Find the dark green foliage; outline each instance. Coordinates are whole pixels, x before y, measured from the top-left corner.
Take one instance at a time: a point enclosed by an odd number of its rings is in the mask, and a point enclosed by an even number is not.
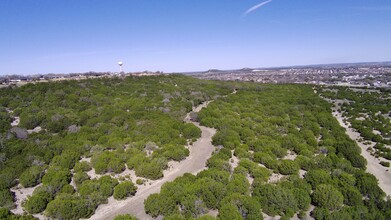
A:
[[[223,220],[224,219],[241,220],[243,219],[240,213],[237,208],[234,204],[229,203],[224,205],[220,208],[218,217]]]
[[[304,179],[310,184],[314,190],[318,185],[322,184],[326,184],[331,183],[331,178],[330,173],[324,170],[309,170],[305,175]]]
[[[311,198],[308,192],[308,191],[305,190],[300,188],[294,188],[293,190],[293,194],[297,202],[298,208],[301,210],[306,210],[308,209],[311,202]]]
[[[32,167],[49,165],[39,187],[25,205],[30,207],[32,212],[39,212],[45,208],[50,218],[61,219],[89,218],[98,205],[103,203],[113,194],[118,182],[107,176],[91,181],[85,173],[90,169],[87,162],[77,162],[81,158],[92,157],[91,164],[98,173],[122,172],[127,164],[129,169],[134,169],[137,175],[152,179],[161,178],[169,160],[182,160],[190,154],[184,145],[200,136],[200,130],[193,125],[183,122],[184,116],[195,106],[206,100],[215,100],[195,116],[202,125],[213,127],[218,131],[213,140],[217,150],[207,162],[209,169],[202,171],[196,176],[186,174],[173,182],[164,184],[160,194],[150,196],[145,202],[145,210],[155,217],[160,215],[170,219],[199,218],[211,209],[218,209],[220,219],[261,219],[260,211],[286,219],[299,212],[301,217],[309,207],[311,187],[318,196],[323,194],[319,187],[325,184],[337,190],[342,197],[343,205],[332,211],[316,207],[313,215],[320,219],[391,219],[390,203],[384,200],[384,195],[373,178],[364,173],[365,161],[360,154],[360,149],[345,133],[330,113],[330,105],[313,92],[313,87],[305,85],[272,85],[249,83],[204,81],[184,76],[172,75],[171,76],[113,78],[33,84],[15,88],[0,90],[0,129],[9,129],[10,114],[4,112],[5,107],[14,111],[12,117],[21,116],[21,125],[27,128],[42,127],[42,132],[30,134],[25,140],[0,136],[0,190],[9,190],[21,176],[29,180],[37,179],[27,171]],[[387,142],[383,137],[389,136],[389,122],[381,115],[376,115],[377,110],[384,114],[390,109],[389,102],[381,101],[380,94],[372,104],[368,106],[374,114],[368,114],[368,120],[358,121],[353,109],[347,104],[341,107],[353,116],[351,123],[366,139]],[[391,153],[385,146],[379,144],[374,147],[377,156],[390,157]],[[266,183],[272,172],[290,175],[273,184]],[[234,171],[230,165],[232,153],[241,160]],[[72,167],[75,173],[74,180],[77,185],[77,192],[69,185]],[[299,156],[292,162],[283,158],[292,151]],[[307,172],[304,180],[297,175],[299,167]],[[351,96],[354,106],[360,105],[358,99]],[[251,187],[247,180],[248,176],[255,179]],[[237,94],[228,95],[235,87]],[[330,205],[317,201],[318,206]],[[381,135],[372,134],[375,128]]]
[[[65,194],[60,194],[56,199],[52,201],[47,205],[46,212],[47,216],[57,219],[75,219],[86,218],[90,217],[93,213],[95,207],[90,205],[90,203],[87,199],[83,199],[76,196]]]
[[[321,91],[322,95],[331,99],[348,100],[348,102],[344,102],[340,109],[345,117],[346,116],[352,127],[359,132],[362,137],[366,140],[377,142],[377,144],[390,144],[390,138],[386,138],[391,136],[391,123],[387,116],[391,107],[388,97],[390,96],[390,90],[384,89],[355,88],[342,87],[338,88],[333,88],[335,92]],[[387,158],[389,149],[380,148],[375,150],[375,155]],[[359,121],[358,118],[362,118]]]
[[[206,215],[202,216],[196,219],[199,220],[215,220],[216,218],[209,215]]]
[[[261,152],[258,152],[254,153],[254,161],[260,163],[264,165],[268,168],[273,170],[277,170],[278,169],[279,163],[275,155],[271,154],[272,153]]]
[[[137,176],[145,177],[146,178],[155,180],[161,178],[163,175],[163,168],[164,170],[167,166],[167,161],[165,158],[159,157],[161,158],[155,158],[145,163],[139,164],[139,166],[135,167],[135,171]]]
[[[27,199],[25,203],[23,205],[26,211],[32,214],[40,213],[40,212],[44,211],[48,203],[52,200],[51,195],[47,192],[42,191],[42,192],[35,193]]]
[[[356,176],[356,185],[358,189],[363,195],[368,197],[372,199],[378,200],[382,199],[385,195],[385,194],[380,188],[378,185],[378,181],[375,176],[371,174],[362,172],[357,172]]]
[[[124,199],[130,196],[135,194],[137,189],[137,187],[130,181],[125,181],[115,186],[114,190],[114,194],[113,194],[115,199],[119,200]]]
[[[8,209],[4,208],[0,208],[0,219],[5,220],[34,220],[38,219],[30,215],[16,215],[10,212]]]
[[[253,84],[245,84],[236,95],[231,95],[214,101],[196,115],[202,125],[216,128],[217,132],[213,139],[213,144],[217,145],[217,149],[207,163],[208,169],[199,173],[196,180],[192,177],[180,178],[162,188],[161,193],[150,197],[146,205],[154,216],[162,215],[169,218],[178,219],[195,217],[204,211],[204,207],[218,209],[220,219],[241,219],[249,217],[247,208],[242,203],[243,198],[255,199],[264,212],[270,216],[280,215],[282,219],[291,219],[298,211],[303,218],[311,203],[311,193],[313,189],[317,200],[313,204],[328,208],[324,209],[315,208],[314,215],[322,219],[363,219],[374,219],[382,214],[367,215],[367,211],[360,216],[359,209],[347,209],[351,207],[362,206],[364,210],[371,206],[372,213],[382,213],[378,207],[383,207],[381,200],[368,198],[363,202],[361,191],[366,191],[364,184],[356,180],[364,168],[366,163],[357,146],[345,133],[330,113],[330,105],[315,94],[310,86],[284,85],[262,85],[262,89]],[[284,179],[272,184],[267,183],[272,172],[287,175]],[[318,199],[327,196],[329,191],[336,194],[335,201],[331,204]],[[240,161],[238,165],[233,171],[230,165],[232,156],[231,150]],[[283,158],[290,152],[298,154],[294,161]],[[298,176],[299,168],[307,171],[303,180]],[[247,177],[255,178],[251,188],[248,184]],[[198,201],[199,209],[194,208],[195,201]],[[218,190],[212,185],[216,185],[225,190]],[[325,185],[334,190],[324,190]],[[376,194],[376,189],[368,194]]]
[[[82,172],[78,172],[74,174],[73,179],[73,180],[77,187],[81,185],[84,181],[89,180],[90,178],[87,173]]]
[[[137,220],[137,218],[128,214],[123,214],[125,215],[118,215],[113,219],[116,220]]]
[[[71,178],[70,171],[66,169],[58,167],[50,167],[42,179],[42,183],[45,185],[51,186],[53,188],[54,192],[56,192],[60,191],[62,187],[70,182]]]
[[[91,170],[91,165],[90,163],[86,161],[81,161],[83,162],[77,162],[74,167],[73,170],[74,168],[74,172],[86,172]]]
[[[35,186],[41,182],[41,179],[44,173],[44,168],[42,167],[37,166],[33,166],[23,172],[20,176],[19,178],[19,182],[21,183],[23,187],[28,188],[26,187],[31,187]]]
[[[390,167],[390,162],[382,161],[381,160],[380,164],[385,167]]]
[[[230,173],[224,171],[213,169],[209,169],[202,171],[196,176],[200,178],[205,178],[207,177],[212,179],[225,185],[227,185],[229,181]]]
[[[336,144],[336,148],[337,152],[342,154],[351,162],[354,167],[363,168],[365,168],[366,164],[366,160],[360,154],[360,149],[354,142],[350,140],[350,141],[341,142]]]
[[[115,152],[103,151],[105,152],[95,154],[92,158],[91,161],[92,165],[95,170],[96,173],[100,174],[104,174],[108,172],[121,173],[125,168],[125,166],[126,156],[123,156],[123,153],[119,152]]]
[[[184,195],[180,200],[181,214],[188,218],[192,217],[195,218],[204,214],[207,212],[207,209],[205,204],[202,199],[195,195],[189,194],[188,195]]]
[[[318,205],[319,207],[324,208],[331,210],[334,210],[339,208],[342,207],[344,198],[342,194],[336,188],[331,185],[326,184],[322,184],[317,186],[313,194],[313,199],[314,203]]]
[[[11,191],[7,189],[2,189],[4,190],[0,190],[0,207],[2,207],[10,209],[14,208],[14,195]]]
[[[296,212],[298,209],[298,201],[296,200],[295,193],[291,190],[284,187],[278,186],[280,185],[275,186],[271,185],[261,185],[253,189],[253,194],[260,202],[264,212],[268,214],[273,216],[278,215],[284,215],[288,213]],[[305,204],[305,201],[300,201],[301,204]],[[301,199],[303,198],[298,198]]]
[[[315,164],[314,160],[308,157],[300,155],[298,155],[295,160],[295,161],[300,167],[302,169],[306,171],[307,171],[311,169],[315,166]]]
[[[184,138],[189,139],[196,139],[200,137],[201,135],[201,130],[193,124],[187,123],[183,125],[182,132]]]
[[[223,209],[226,204],[232,204],[236,206],[236,208],[239,212],[240,216],[244,219],[255,220],[259,219],[263,219],[263,216],[261,210],[261,206],[260,204],[255,198],[234,193],[230,195],[223,199],[221,203],[224,204],[221,209]],[[229,210],[233,213],[234,213],[233,210]],[[225,213],[224,216],[226,215]],[[221,217],[222,219],[222,214]]]
[[[14,177],[15,176],[10,173],[6,172],[0,174],[0,190],[8,189],[12,187],[16,182]]]
[[[246,177],[242,175],[236,174],[234,174],[231,179],[227,186],[227,190],[228,194],[239,193],[237,194],[248,195],[249,193],[249,189],[250,185]]]
[[[160,152],[161,154],[167,158],[167,159],[176,161],[180,161],[184,159],[188,156],[189,156],[189,150],[183,146],[166,145]]]
[[[298,172],[300,168],[298,164],[294,161],[290,160],[282,160],[280,163],[278,168],[280,173],[284,175],[288,175],[293,174],[299,173]]]
[[[167,215],[174,214],[179,212],[178,208],[176,206],[175,201],[174,199],[170,197],[166,198],[162,198],[157,194],[152,194],[145,200],[144,204],[146,213],[152,216],[152,217],[156,217],[161,214],[163,215]]]
[[[200,196],[207,207],[211,209],[217,209],[221,200],[224,198],[227,192],[226,186],[222,183],[209,178],[201,178],[196,181],[195,185],[199,187],[196,188],[196,194]]]
[[[103,197],[107,198],[113,194],[113,188],[118,184],[117,180],[112,178],[109,176],[104,176],[97,180],[87,180],[83,182],[78,190],[80,195],[83,196],[90,196],[94,194],[95,193],[97,193]]]
[[[72,185],[68,184],[66,185],[64,185],[61,190],[60,193],[69,194],[73,194],[75,191],[74,187]]]
[[[76,152],[70,151],[66,151],[68,152],[64,152],[60,155],[56,156],[53,158],[51,163],[52,165],[61,167],[65,169],[70,169],[74,167],[76,162],[79,158],[79,154]]]

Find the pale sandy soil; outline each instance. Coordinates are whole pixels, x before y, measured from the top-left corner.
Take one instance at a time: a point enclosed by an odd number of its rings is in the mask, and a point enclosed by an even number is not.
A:
[[[15,118],[14,116],[14,120],[15,121],[11,122],[11,126],[14,127],[14,126],[18,126],[20,122],[20,117],[16,116]]]
[[[287,176],[285,175],[273,173],[269,178],[268,183],[276,183],[283,179],[283,178]]]
[[[373,142],[369,145],[365,145],[364,143],[357,141],[362,138],[358,132],[354,131],[354,129],[349,127],[349,123],[345,122],[344,117],[343,119],[342,113],[338,112],[339,106],[335,105],[332,110],[334,110],[333,115],[338,121],[340,125],[346,129],[346,133],[351,139],[355,141],[361,149],[361,154],[367,161],[367,167],[366,171],[374,175],[379,181],[379,186],[387,195],[391,195],[391,171],[387,168],[379,164],[380,160],[371,155],[367,150],[368,147],[373,147],[374,143]],[[341,103],[341,100],[337,100],[336,103]]]
[[[263,215],[264,220],[278,220],[282,217],[281,216],[277,216],[279,215],[272,217],[274,216],[270,216],[264,213],[262,213]]]
[[[37,127],[36,127],[33,129],[31,129],[27,130],[28,134],[37,133],[38,133],[43,129],[39,126]]]
[[[20,117],[16,116],[15,115],[14,120],[9,124],[13,127],[18,126],[20,122]],[[6,111],[10,114],[12,114],[14,111],[7,108],[6,107]]]
[[[85,161],[90,163],[91,161],[91,157],[86,157],[88,158],[84,157],[80,159],[80,163],[81,162]]]
[[[297,156],[298,155],[294,152],[289,150],[288,151],[287,157],[286,155],[283,159],[290,160],[295,160]]]
[[[15,202],[16,208],[10,211],[13,212],[15,214],[23,214],[24,210],[23,212],[22,202],[27,199],[27,196],[31,196],[34,190],[38,187],[42,185],[43,184],[36,185],[38,186],[27,188],[25,188],[21,185],[19,184],[15,187],[11,188],[11,191],[15,193]]]
[[[231,171],[233,172],[235,168],[239,165],[239,160],[234,154],[233,156],[234,150],[230,151],[232,152],[232,156],[230,160],[229,161],[229,162],[231,166]]]
[[[150,195],[154,193],[159,193],[162,185],[167,182],[172,181],[186,173],[191,173],[195,174],[205,169],[206,169],[206,161],[211,155],[215,148],[211,143],[212,137],[216,132],[216,129],[201,126],[196,122],[191,122],[188,114],[185,119],[185,122],[192,123],[201,129],[202,133],[200,138],[189,147],[190,155],[184,160],[180,162],[171,164],[171,168],[164,171],[164,178],[149,183],[144,187],[139,187],[139,188],[135,196],[121,201],[110,199],[108,204],[100,205],[91,219],[113,219],[116,215],[123,214],[130,214],[140,219],[152,219],[152,217],[146,214],[144,210],[144,200]],[[193,109],[194,113],[200,111],[202,108],[207,106],[210,102],[207,102]]]
[[[217,217],[219,213],[218,210],[209,210],[209,212],[205,215],[211,215],[209,216]]]

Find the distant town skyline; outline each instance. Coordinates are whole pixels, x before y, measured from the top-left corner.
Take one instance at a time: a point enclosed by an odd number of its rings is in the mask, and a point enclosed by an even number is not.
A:
[[[0,74],[32,74],[119,71],[118,62],[123,61],[124,72],[151,71],[178,72],[197,71],[212,69],[236,69],[246,67],[252,68],[337,63],[391,61],[391,0],[302,0],[298,1],[288,0],[228,0],[224,1],[210,0],[185,1],[175,0],[135,0],[131,1],[121,0],[108,1],[100,0],[57,0],[1,0],[0,7]]]

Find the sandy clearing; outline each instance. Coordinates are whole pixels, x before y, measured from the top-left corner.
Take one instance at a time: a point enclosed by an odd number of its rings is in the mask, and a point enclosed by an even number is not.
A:
[[[349,126],[349,124],[346,119],[342,116],[342,112],[339,111],[341,107],[337,104],[345,101],[341,100],[335,100],[335,104],[333,108],[332,107],[333,113],[332,115],[336,118],[340,125],[344,128],[346,133],[350,138],[356,142],[361,149],[361,154],[367,161],[367,167],[366,172],[373,174],[377,178],[379,182],[379,186],[387,195],[391,195],[391,171],[387,168],[379,164],[380,160],[371,155],[367,150],[369,147],[373,147],[375,143],[372,142],[369,146],[357,140],[362,138],[359,133]],[[332,100],[326,99],[325,100],[330,102]]]
[[[268,183],[277,183],[283,179],[283,178],[287,177],[287,175],[283,175],[278,173],[272,173],[272,174],[269,178]]]
[[[297,156],[297,154],[295,152],[288,150],[287,155],[282,159],[287,160],[295,160]]]
[[[232,155],[231,160],[230,158],[229,162],[231,166],[231,172],[233,172],[235,168],[239,165],[239,160],[234,154],[234,150],[231,151]]]
[[[33,129],[29,129],[27,130],[28,134],[36,133],[40,133],[38,132],[42,131],[42,127],[38,126]]]
[[[15,119],[9,124],[13,127],[14,127],[19,125],[20,121],[20,117],[16,116],[12,118]],[[12,114],[14,113],[14,111],[7,108],[6,109],[7,113]]]
[[[11,188],[11,190],[14,194],[15,192],[15,202],[16,208],[11,210],[12,213],[17,214],[23,214],[24,212],[22,205],[21,205],[23,201],[27,199],[28,196],[31,196],[36,188],[42,185],[43,184],[40,184],[34,187],[25,188],[20,184],[19,184],[15,187]]]
[[[199,125],[199,123],[190,121],[190,112],[186,117],[184,121],[188,123],[192,123],[202,130],[201,137],[191,146],[189,146],[190,154],[186,159],[176,164],[171,164],[172,168],[164,172],[164,178],[149,183],[144,187],[140,187],[135,196],[122,201],[118,201],[111,198],[108,204],[99,206],[94,215],[89,219],[113,219],[116,215],[123,214],[130,214],[140,219],[152,219],[152,217],[146,214],[144,210],[144,200],[150,195],[154,193],[159,193],[162,185],[167,182],[172,181],[186,173],[190,173],[195,174],[205,169],[206,169],[206,161],[211,155],[215,148],[211,143],[213,135],[217,132],[215,129],[202,126]],[[197,112],[208,105],[211,101],[208,101],[193,109],[193,112]]]

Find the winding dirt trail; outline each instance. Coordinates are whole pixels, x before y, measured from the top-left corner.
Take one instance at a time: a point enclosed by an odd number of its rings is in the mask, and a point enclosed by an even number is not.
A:
[[[100,220],[114,219],[115,216],[121,214],[129,214],[133,215],[139,219],[151,219],[153,218],[144,212],[144,200],[150,195],[154,193],[159,193],[162,185],[167,182],[172,181],[186,173],[196,174],[206,168],[206,161],[211,155],[215,148],[212,144],[212,138],[216,131],[215,129],[201,126],[196,122],[192,122],[190,119],[190,113],[188,113],[184,121],[188,123],[192,123],[201,129],[202,133],[200,138],[189,147],[190,152],[189,157],[182,161],[173,169],[164,173],[164,177],[141,189],[132,197],[122,201],[117,201],[113,199],[109,199],[109,204],[99,206],[94,215],[89,219]],[[193,109],[193,112],[199,112],[202,108],[207,107],[210,102],[206,102]]]

